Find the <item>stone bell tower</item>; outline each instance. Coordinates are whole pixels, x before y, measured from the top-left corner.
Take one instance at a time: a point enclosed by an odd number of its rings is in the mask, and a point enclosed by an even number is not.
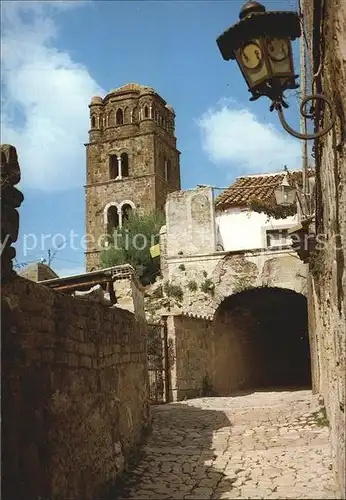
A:
[[[176,147],[174,110],[157,94],[153,88],[137,84],[128,84],[112,91],[103,98],[93,97],[90,104],[90,120],[89,141],[86,145],[87,170],[86,191],[86,230],[88,237],[86,256],[86,271],[99,268],[100,250],[99,242],[102,234],[112,234],[114,229],[122,224],[130,210],[136,210],[141,213],[153,209],[164,209],[167,194],[180,189],[180,177],[179,152]]]

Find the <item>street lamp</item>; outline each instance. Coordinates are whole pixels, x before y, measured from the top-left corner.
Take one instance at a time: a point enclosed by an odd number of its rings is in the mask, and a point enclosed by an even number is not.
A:
[[[324,129],[311,134],[302,134],[292,129],[285,120],[282,108],[287,108],[288,104],[284,100],[284,91],[288,89],[297,89],[300,85],[295,81],[299,75],[295,74],[294,67],[291,41],[301,36],[301,31],[299,17],[296,12],[288,11],[267,11],[263,5],[255,1],[248,1],[242,8],[239,15],[240,20],[217,38],[217,43],[224,60],[236,59],[236,60],[252,94],[251,101],[255,100],[263,96],[269,97],[272,101],[270,111],[277,110],[283,128],[292,135],[303,140],[314,139],[326,134],[333,127],[336,117],[336,112],[332,102],[326,97],[320,94],[307,95],[301,102],[300,111],[305,118],[313,118],[313,113],[306,112],[306,105],[311,101],[322,101],[329,106],[331,113],[330,121]]]
[[[276,203],[281,206],[290,206],[294,204],[296,200],[296,189],[290,186],[288,178],[288,172],[286,169],[281,185],[277,187],[274,191]]]

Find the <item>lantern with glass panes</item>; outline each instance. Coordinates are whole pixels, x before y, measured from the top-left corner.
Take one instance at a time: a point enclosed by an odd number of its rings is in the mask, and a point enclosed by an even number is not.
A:
[[[280,185],[274,191],[276,202],[278,205],[287,207],[293,205],[296,200],[296,188],[290,186],[288,177],[288,173],[286,170],[283,179]]]
[[[302,134],[292,129],[287,123],[284,117],[282,107],[287,109],[288,105],[284,98],[284,92],[289,89],[296,89],[300,87],[296,80],[299,75],[295,74],[294,69],[292,47],[292,41],[301,36],[300,20],[298,14],[292,11],[267,11],[263,5],[254,1],[250,1],[243,6],[239,15],[240,21],[232,26],[217,39],[217,43],[224,60],[236,59],[236,60],[252,94],[251,101],[255,100],[265,95],[272,100],[270,111],[277,110],[280,120],[285,130],[296,137],[304,140],[311,139],[324,135],[333,127],[336,117],[335,107],[328,97],[318,94],[308,95],[301,101],[300,111],[305,118],[314,118],[313,110],[306,112],[306,105],[312,101],[322,101],[328,105],[331,111],[330,120],[323,129],[311,134]]]

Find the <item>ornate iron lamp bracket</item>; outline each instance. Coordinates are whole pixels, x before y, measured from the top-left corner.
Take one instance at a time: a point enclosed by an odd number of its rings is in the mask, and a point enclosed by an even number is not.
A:
[[[309,119],[313,119],[315,115],[314,113],[315,109],[312,106],[312,111],[308,112],[306,110],[306,105],[311,101],[324,101],[328,106],[330,110],[330,118],[328,123],[324,127],[324,128],[314,133],[308,134],[303,134],[292,129],[287,122],[284,116],[283,107],[287,108],[288,107],[287,103],[283,100],[282,95],[279,99],[274,100],[270,108],[270,111],[276,110],[278,113],[280,121],[283,127],[288,133],[297,138],[303,140],[312,140],[326,135],[334,126],[336,119],[336,110],[332,101],[324,95],[318,94],[313,94],[305,97],[302,101],[300,107],[300,112],[303,117]]]

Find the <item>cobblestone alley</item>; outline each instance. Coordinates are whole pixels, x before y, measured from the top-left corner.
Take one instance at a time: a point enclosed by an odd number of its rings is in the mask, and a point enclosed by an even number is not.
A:
[[[153,429],[142,451],[141,459],[124,482],[124,486],[116,494],[115,498],[142,499],[213,499],[254,498],[291,499],[337,498],[334,491],[333,475],[328,440],[329,429],[324,424],[317,397],[305,390],[290,392],[260,392],[233,397],[208,397],[153,407]]]

